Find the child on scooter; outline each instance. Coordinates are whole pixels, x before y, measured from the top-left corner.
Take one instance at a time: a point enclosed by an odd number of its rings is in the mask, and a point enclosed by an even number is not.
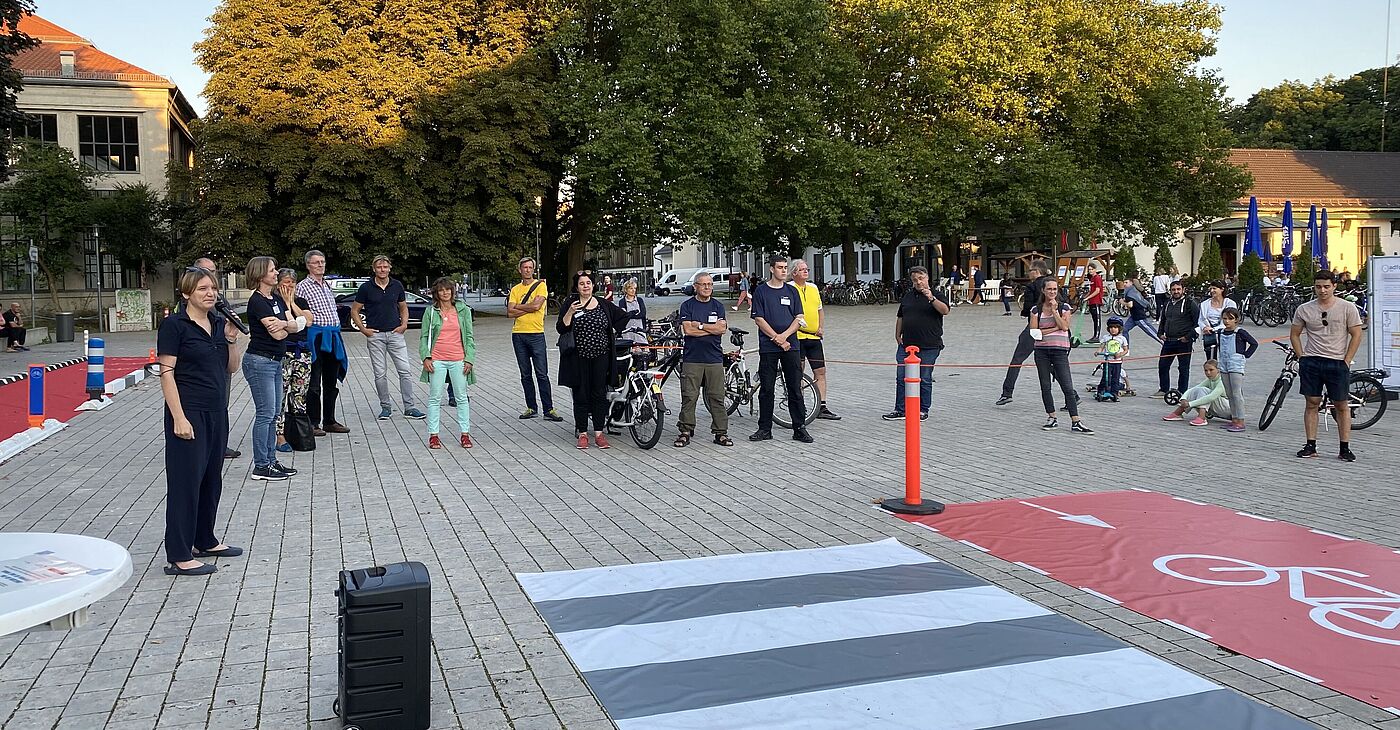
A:
[[[1123,323],[1118,317],[1108,319],[1107,328],[1108,335],[1095,354],[1104,358],[1102,384],[1100,388],[1101,399],[1117,401],[1122,385],[1122,365],[1125,358],[1129,356],[1128,340],[1123,334]],[[1104,399],[1103,394],[1109,396]]]

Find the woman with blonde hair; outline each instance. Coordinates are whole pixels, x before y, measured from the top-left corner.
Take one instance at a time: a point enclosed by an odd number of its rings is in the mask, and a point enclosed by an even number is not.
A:
[[[427,414],[430,450],[443,448],[439,435],[443,391],[450,378],[457,403],[457,415],[460,431],[461,448],[473,448],[470,436],[470,410],[467,386],[476,382],[474,369],[475,351],[471,308],[456,299],[456,287],[451,279],[442,276],[432,284],[432,306],[424,312],[420,332],[419,356],[423,364],[420,380],[430,384]]]
[[[283,481],[296,474],[296,470],[280,464],[276,458],[276,435],[275,424],[282,408],[282,361],[286,352],[285,341],[289,335],[304,328],[305,319],[292,319],[286,303],[275,289],[279,277],[276,261],[270,257],[261,256],[250,259],[245,271],[245,287],[252,290],[247,309],[250,343],[242,359],[242,371],[250,387],[255,407],[252,437],[254,467],[250,475],[253,480]]]

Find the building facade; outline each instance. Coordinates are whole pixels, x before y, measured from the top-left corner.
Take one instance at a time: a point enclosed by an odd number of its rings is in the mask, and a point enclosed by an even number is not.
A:
[[[193,165],[194,145],[191,127],[197,113],[173,81],[104,53],[89,40],[37,16],[25,16],[18,28],[41,43],[16,55],[13,65],[23,79],[17,107],[30,116],[28,125],[9,131],[14,137],[66,147],[80,163],[95,171],[94,192],[97,196],[125,185],[144,184],[159,194],[167,188],[166,166],[172,161],[187,168]],[[50,290],[55,289],[60,308],[91,317],[95,329],[99,292],[106,292],[100,307],[104,312],[114,305],[113,291],[120,289],[148,288],[156,301],[170,298],[173,287],[172,271],[146,272],[144,283],[139,271],[129,268],[101,249],[101,228],[94,227],[73,243],[75,267],[52,284],[41,275],[36,278],[36,307],[41,314],[52,308]],[[26,252],[20,250],[0,262],[0,298],[11,299],[30,291]]]

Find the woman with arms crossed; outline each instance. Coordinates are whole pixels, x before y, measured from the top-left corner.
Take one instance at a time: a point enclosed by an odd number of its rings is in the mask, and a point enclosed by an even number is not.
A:
[[[161,390],[165,401],[164,419],[167,502],[165,545],[167,561],[164,573],[177,576],[194,576],[215,573],[217,566],[193,559],[197,557],[237,557],[243,550],[223,544],[215,535],[214,528],[222,484],[222,469],[227,438],[227,410],[226,381],[239,365],[236,342],[240,333],[236,326],[212,312],[219,291],[213,274],[200,268],[183,272],[178,285],[187,305],[162,322],[158,335]]]

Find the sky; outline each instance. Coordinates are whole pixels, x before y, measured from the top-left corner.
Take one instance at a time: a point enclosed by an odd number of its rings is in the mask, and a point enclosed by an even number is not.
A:
[[[1386,21],[1388,0],[1223,0],[1223,26],[1218,37],[1217,54],[1201,63],[1203,67],[1217,70],[1227,87],[1227,95],[1241,103],[1258,90],[1289,80],[1313,81],[1330,74],[1344,77],[1361,70],[1383,66],[1386,56]],[[207,75],[195,64],[192,45],[200,40],[217,0],[37,0],[37,14],[91,40],[99,49],[175,81],[201,114],[205,107],[201,94]],[[1400,0],[1396,0],[1391,19],[1390,59],[1400,56]]]

